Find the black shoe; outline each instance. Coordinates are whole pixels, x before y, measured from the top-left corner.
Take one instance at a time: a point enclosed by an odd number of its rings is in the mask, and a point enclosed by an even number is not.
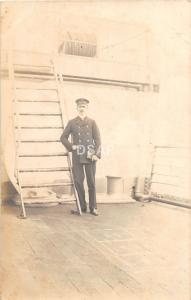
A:
[[[71,210],[71,214],[78,215],[80,215],[79,211],[73,210]]]
[[[75,210],[71,210],[71,214],[80,215],[79,211]],[[84,212],[82,213],[87,213],[87,209],[84,209],[80,211]]]
[[[91,214],[95,216],[98,216],[99,215],[97,209],[93,209],[95,210],[90,211],[90,215]]]

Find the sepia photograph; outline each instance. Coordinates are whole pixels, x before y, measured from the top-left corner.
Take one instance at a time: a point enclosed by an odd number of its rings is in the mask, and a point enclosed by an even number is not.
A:
[[[0,77],[1,121],[1,185],[0,220],[0,300],[191,300],[191,0],[93,0],[11,1],[1,0],[0,5]]]

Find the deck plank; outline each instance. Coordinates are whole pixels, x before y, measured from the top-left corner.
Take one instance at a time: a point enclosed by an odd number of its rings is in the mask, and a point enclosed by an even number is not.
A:
[[[187,210],[153,203],[144,204],[138,203],[133,203],[126,205],[100,205],[101,214],[97,218],[89,214],[83,214],[81,218],[70,214],[71,205],[65,205],[48,208],[27,208],[28,219],[24,220],[17,219],[18,208],[13,206],[7,206],[6,211],[2,213],[3,245],[2,266],[1,271],[2,299],[11,300],[47,300],[51,299],[60,300],[105,300],[110,299],[115,300],[164,299],[185,300],[189,298],[190,287],[189,276],[190,243],[188,238],[190,234],[190,215]],[[169,230],[161,230],[161,224]]]

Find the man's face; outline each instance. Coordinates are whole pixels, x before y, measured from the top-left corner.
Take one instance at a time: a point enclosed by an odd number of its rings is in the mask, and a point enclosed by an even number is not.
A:
[[[88,107],[88,105],[86,101],[82,101],[78,103],[77,106],[77,111],[81,113],[83,113],[87,111]]]

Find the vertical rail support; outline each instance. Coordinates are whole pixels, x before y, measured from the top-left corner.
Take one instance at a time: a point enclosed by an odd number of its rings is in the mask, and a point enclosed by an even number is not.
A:
[[[151,196],[151,189],[152,181],[154,170],[154,166],[156,151],[156,146],[154,146],[154,149],[153,149],[151,161],[152,161],[151,166],[151,171],[150,175],[149,184],[148,195],[150,199]]]
[[[20,124],[18,108],[18,103],[16,94],[15,79],[15,75],[13,58],[13,54],[11,50],[9,50],[8,55],[8,63],[9,77],[11,93],[12,101],[12,105],[14,106],[13,110],[13,114],[14,122],[13,121],[14,129],[13,127],[14,133],[14,138],[16,154],[15,167],[15,173],[18,184],[18,187],[21,200],[21,212],[19,217],[25,219],[26,219],[26,213],[23,196],[22,193],[22,189],[20,184],[19,171],[19,156],[20,136]],[[17,130],[17,133],[14,131]]]
[[[59,104],[61,112],[62,118],[62,124],[64,129],[65,123],[66,123],[68,119],[67,112],[66,104],[64,100],[63,92],[62,88],[63,84],[63,81],[62,74],[56,70],[55,63],[54,59],[52,59],[51,62],[52,63],[53,71],[57,86],[57,95],[59,100]],[[70,179],[72,183],[73,191],[76,201],[77,208],[79,215],[82,215],[81,207],[78,195],[75,187],[73,174],[72,170],[72,166],[70,154],[68,151],[67,160],[67,161],[69,168]]]

